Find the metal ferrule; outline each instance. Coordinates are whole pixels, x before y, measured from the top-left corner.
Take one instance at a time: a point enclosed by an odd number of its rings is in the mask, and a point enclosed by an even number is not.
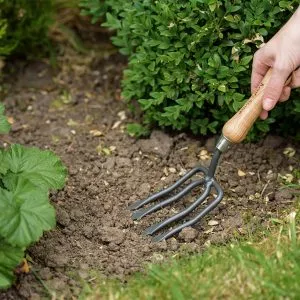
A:
[[[216,145],[216,148],[223,153],[224,152],[226,152],[229,148],[232,143],[222,134],[219,139]]]

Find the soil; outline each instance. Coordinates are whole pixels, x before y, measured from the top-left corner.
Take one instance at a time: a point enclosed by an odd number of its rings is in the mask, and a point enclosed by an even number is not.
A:
[[[300,146],[282,138],[270,135],[259,143],[235,145],[223,156],[216,174],[216,178],[224,190],[224,199],[218,207],[192,228],[187,228],[178,235],[164,242],[155,243],[141,233],[148,226],[173,214],[192,201],[201,191],[197,190],[180,202],[137,221],[132,221],[128,205],[172,183],[188,170],[198,164],[208,167],[215,142],[215,137],[207,138],[154,131],[148,139],[137,140],[127,135],[125,125],[133,120],[127,106],[120,100],[120,79],[126,61],[118,55],[87,59],[76,54],[69,54],[58,58],[59,70],[53,70],[44,62],[14,63],[14,71],[6,80],[7,94],[4,100],[8,114],[14,121],[11,133],[4,138],[4,146],[10,143],[18,143],[52,150],[60,156],[69,170],[68,181],[64,189],[51,194],[50,198],[57,211],[57,228],[44,234],[40,242],[32,246],[28,251],[32,273],[20,275],[14,287],[0,294],[0,299],[38,299],[49,296],[41,281],[51,291],[66,298],[75,297],[80,291],[80,279],[92,280],[93,270],[107,277],[117,277],[126,282],[126,276],[145,269],[145,265],[152,262],[159,263],[171,255],[202,252],[211,244],[223,244],[238,236],[245,236],[269,224],[271,218],[277,218],[290,211],[296,200],[295,191],[291,189],[281,189],[279,182],[281,177],[292,173],[292,169],[299,165]],[[297,153],[289,156],[289,151],[283,151],[288,147],[295,149]]]

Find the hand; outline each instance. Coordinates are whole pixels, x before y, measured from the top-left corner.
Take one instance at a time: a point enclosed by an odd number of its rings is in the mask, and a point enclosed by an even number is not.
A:
[[[267,119],[269,110],[273,109],[278,101],[287,101],[291,92],[291,88],[300,87],[300,70],[295,70],[300,66],[300,6],[295,13],[283,27],[278,31],[274,37],[255,53],[252,67],[251,88],[252,94],[260,83],[270,67],[274,68],[269,82],[265,90],[263,102],[263,110],[260,116],[263,119]],[[291,83],[287,86],[284,86],[287,79],[294,70]]]

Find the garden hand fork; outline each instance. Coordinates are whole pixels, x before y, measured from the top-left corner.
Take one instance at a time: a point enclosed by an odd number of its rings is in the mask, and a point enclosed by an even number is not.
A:
[[[254,93],[244,105],[231,119],[227,121],[223,127],[221,136],[217,143],[210,165],[208,169],[200,166],[195,167],[186,174],[171,186],[163,190],[152,195],[146,199],[138,201],[130,205],[128,209],[133,210],[132,217],[135,221],[172,203],[179,200],[198,186],[204,185],[204,190],[200,196],[189,206],[176,214],[164,220],[149,227],[145,230],[145,234],[151,235],[164,228],[174,222],[182,219],[190,213],[208,198],[213,188],[215,189],[216,193],[213,200],[207,206],[191,219],[167,231],[155,236],[152,240],[157,241],[164,240],[179,232],[185,227],[193,225],[206,215],[220,203],[223,197],[223,190],[216,180],[214,176],[221,154],[225,152],[231,144],[239,143],[244,140],[248,132],[262,111],[262,101],[265,88],[270,79],[272,70],[270,69]],[[201,173],[204,175],[203,179],[197,179],[188,184],[183,184],[197,173]],[[144,206],[165,196],[169,196],[169,198],[147,207]],[[179,192],[170,196],[169,194],[179,188]],[[291,75],[285,84],[287,85],[290,83]]]

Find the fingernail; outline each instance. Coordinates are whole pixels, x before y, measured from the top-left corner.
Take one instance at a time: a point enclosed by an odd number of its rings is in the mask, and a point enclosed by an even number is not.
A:
[[[276,103],[276,101],[272,100],[274,99],[266,98],[263,102],[263,109],[267,111],[269,111],[274,108],[274,107]]]

